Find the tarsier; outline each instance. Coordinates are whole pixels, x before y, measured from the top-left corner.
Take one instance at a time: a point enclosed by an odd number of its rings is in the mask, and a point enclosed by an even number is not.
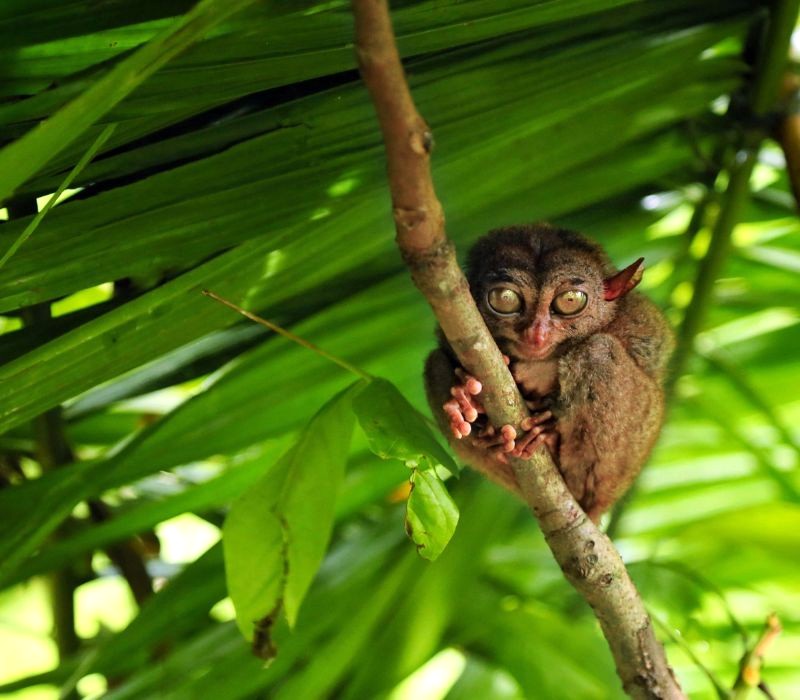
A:
[[[545,444],[575,498],[593,521],[613,505],[630,486],[649,455],[661,427],[664,410],[662,382],[673,345],[672,331],[656,306],[644,296],[632,290],[642,277],[642,258],[618,273],[600,246],[577,233],[543,224],[537,224],[493,230],[475,244],[468,256],[467,275],[472,295],[532,414],[522,423],[519,435],[513,426],[491,426],[482,408],[480,382],[461,368],[445,339],[428,358],[425,371],[428,399],[435,416],[461,459],[515,493],[520,492],[507,455],[527,458]]]

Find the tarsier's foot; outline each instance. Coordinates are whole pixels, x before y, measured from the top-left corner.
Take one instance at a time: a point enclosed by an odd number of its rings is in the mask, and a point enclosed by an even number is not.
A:
[[[477,435],[471,438],[474,445],[480,449],[484,450],[490,454],[498,461],[503,464],[508,464],[508,459],[507,455],[513,451],[515,447],[515,442],[517,435],[516,429],[508,424],[497,430],[494,426],[488,425],[477,433]]]
[[[542,445],[546,445],[553,456],[557,456],[558,441],[559,437],[555,429],[555,421],[553,413],[549,410],[535,412],[523,420],[520,427],[525,431],[515,442],[512,452],[513,456],[525,459],[530,458]]]

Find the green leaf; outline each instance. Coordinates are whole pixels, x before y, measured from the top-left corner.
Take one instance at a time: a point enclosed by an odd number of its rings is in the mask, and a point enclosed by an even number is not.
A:
[[[29,224],[0,258],[0,269],[10,259],[19,248],[33,233],[50,210],[58,201],[60,197],[76,177],[92,159],[111,135],[116,127],[116,123],[106,126],[94,142],[70,172],[63,180],[43,208],[37,213]]]
[[[202,483],[190,486],[167,497],[151,501],[143,500],[136,501],[131,507],[115,513],[114,517],[104,522],[72,532],[67,536],[50,541],[34,557],[30,557],[8,578],[0,580],[0,586],[8,586],[54,568],[67,565],[85,553],[125,539],[155,526],[160,522],[187,512],[204,512],[213,508],[221,507],[237,497],[263,475],[263,467],[266,450],[284,450],[287,440],[267,442],[257,448],[255,456],[246,455],[227,468],[221,475]],[[58,511],[57,506],[50,510]]]
[[[274,653],[269,633],[279,614],[283,610],[290,625],[294,625],[300,605],[324,555],[333,525],[335,501],[343,475],[354,424],[351,407],[352,395],[363,387],[363,382],[357,382],[330,400],[310,421],[293,447],[269,468],[266,474],[233,505],[224,525],[223,538],[228,589],[235,606],[238,625],[245,637],[253,641],[255,653],[267,657]]]
[[[137,616],[125,630],[104,640],[100,645],[86,672],[98,672],[108,674],[120,674],[148,666],[148,660],[158,654],[158,646],[173,642],[207,618],[210,607],[224,596],[224,582],[221,575],[222,559],[222,549],[217,542],[197,559],[189,564],[161,590],[145,603]]]
[[[132,54],[80,96],[17,141],[0,151],[0,201],[4,200],[22,183],[35,173],[56,154],[69,144],[167,62],[232,14],[252,4],[256,0],[237,0],[225,2],[218,0],[202,0],[194,8],[168,29]]]
[[[372,380],[352,401],[360,425],[366,435],[370,449],[383,459],[398,459],[413,469],[411,477],[412,490],[407,503],[406,530],[422,557],[434,561],[442,552],[452,536],[458,521],[458,509],[436,471],[437,466],[442,466],[455,475],[459,469],[450,456],[438,442],[424,417],[410,405],[394,385],[383,379]]]
[[[392,383],[376,377],[354,399],[353,404],[359,423],[366,435],[370,449],[383,459],[399,459],[411,468],[426,470],[442,465],[453,474],[457,474],[459,469],[455,462],[437,440],[423,415],[408,402]]]
[[[436,473],[435,469],[423,470],[415,469],[411,476],[412,490],[407,502],[406,529],[409,536],[416,545],[420,556],[431,561],[435,560],[442,552],[454,533],[459,517],[459,511],[443,483]]]

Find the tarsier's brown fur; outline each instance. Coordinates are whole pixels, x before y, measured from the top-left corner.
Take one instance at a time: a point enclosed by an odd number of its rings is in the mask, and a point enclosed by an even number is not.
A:
[[[528,456],[542,444],[547,445],[572,494],[594,521],[626,492],[646,460],[658,436],[664,414],[662,382],[673,343],[671,330],[657,307],[644,296],[631,290],[641,276],[640,261],[618,274],[600,247],[577,233],[540,224],[494,230],[478,241],[469,254],[467,275],[473,297],[501,351],[508,357],[514,378],[533,413],[529,435],[501,432],[488,425],[480,404],[476,381],[460,369],[446,341],[429,356],[426,366],[426,385],[431,408],[460,458],[513,491],[520,491],[505,455]],[[488,295],[493,288],[512,289],[512,298],[521,300],[516,313],[498,314],[490,305]],[[553,298],[575,289],[586,295],[585,308],[569,316],[558,314]]]

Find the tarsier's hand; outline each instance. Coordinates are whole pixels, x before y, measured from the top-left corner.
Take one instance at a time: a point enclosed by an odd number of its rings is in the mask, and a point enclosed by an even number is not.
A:
[[[452,433],[458,440],[472,434],[472,424],[478,420],[479,415],[485,412],[477,397],[483,389],[480,381],[460,368],[455,368],[456,382],[449,391],[453,398],[447,401],[442,407],[448,416]]]
[[[451,431],[458,440],[468,436],[472,444],[490,454],[501,463],[507,463],[509,454],[528,459],[542,444],[546,444],[554,455],[557,448],[558,436],[554,429],[555,422],[551,411],[542,409],[541,402],[525,401],[533,413],[522,422],[521,427],[523,432],[519,437],[516,429],[510,424],[502,426],[499,430],[484,420],[478,420],[486,413],[477,396],[483,391],[481,382],[461,368],[455,368],[456,382],[452,387],[450,392],[453,398],[444,404],[443,408],[448,417]],[[509,358],[503,355],[504,362],[509,365]]]

